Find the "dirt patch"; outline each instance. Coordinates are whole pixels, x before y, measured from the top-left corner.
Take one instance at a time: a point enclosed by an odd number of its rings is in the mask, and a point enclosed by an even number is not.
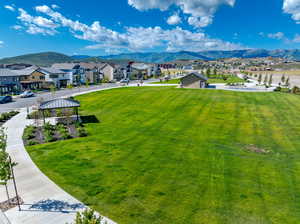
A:
[[[11,198],[11,199],[0,203],[0,210],[3,212],[5,212],[10,209],[18,206],[18,199],[19,199],[19,201],[20,205],[24,204],[23,200],[19,197],[18,198],[17,200],[17,197],[13,197],[15,198]]]
[[[255,145],[251,144],[246,146],[245,146],[244,150],[250,152],[258,153],[259,154],[268,154],[272,151],[262,148],[261,148]]]

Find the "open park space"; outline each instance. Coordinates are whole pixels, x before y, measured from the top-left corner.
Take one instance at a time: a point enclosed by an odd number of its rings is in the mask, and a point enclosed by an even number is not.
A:
[[[80,115],[97,117],[85,126],[88,132],[88,137],[26,147],[34,161],[45,174],[66,191],[87,205],[120,224],[127,223],[147,224],[220,223],[298,223],[300,219],[300,178],[297,174],[300,170],[300,141],[299,137],[300,127],[300,99],[297,95],[278,93],[252,93],[210,90],[196,90],[167,87],[129,87],[92,93],[76,97],[81,103]]]

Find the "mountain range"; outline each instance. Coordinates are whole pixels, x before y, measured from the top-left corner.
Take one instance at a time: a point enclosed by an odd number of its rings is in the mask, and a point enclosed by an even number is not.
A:
[[[23,63],[33,64],[43,66],[48,66],[54,63],[59,63],[79,61],[91,61],[114,62],[120,62],[133,61],[153,63],[162,63],[174,61],[179,60],[212,60],[224,58],[245,58],[268,57],[279,57],[294,60],[300,60],[300,50],[296,49],[290,50],[276,50],[254,49],[247,49],[245,50],[221,51],[206,51],[196,52],[182,51],[178,52],[132,53],[120,54],[116,55],[100,56],[96,57],[87,55],[79,55],[67,56],[67,55],[55,52],[46,52],[33,54],[29,54],[13,57],[0,59],[0,64]]]

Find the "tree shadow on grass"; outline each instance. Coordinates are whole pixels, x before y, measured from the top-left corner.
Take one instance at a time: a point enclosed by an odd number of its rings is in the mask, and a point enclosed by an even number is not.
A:
[[[76,212],[77,209],[82,209],[86,207],[83,204],[79,203],[73,203],[73,204],[68,202],[59,200],[54,200],[49,199],[45,200],[42,200],[30,205],[28,210],[25,211],[33,211],[52,212],[56,212],[67,213]]]
[[[81,119],[83,124],[94,123],[100,123],[100,122],[96,116],[94,115],[89,115],[85,116],[80,116],[80,120]]]

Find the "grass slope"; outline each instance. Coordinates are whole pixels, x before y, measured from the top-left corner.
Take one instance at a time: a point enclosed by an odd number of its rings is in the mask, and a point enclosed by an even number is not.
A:
[[[100,123],[87,125],[90,137],[42,145],[28,148],[30,155],[40,168],[55,182],[77,198],[119,223],[154,224],[170,223],[175,224],[189,223],[193,224],[222,223],[234,224],[247,223],[300,223],[300,154],[299,150],[300,146],[300,98],[294,95],[275,93],[245,93],[225,91],[193,90],[164,87],[141,87],[110,90],[77,97],[82,103],[81,114],[96,115]],[[258,149],[269,153],[257,153],[253,148]]]

